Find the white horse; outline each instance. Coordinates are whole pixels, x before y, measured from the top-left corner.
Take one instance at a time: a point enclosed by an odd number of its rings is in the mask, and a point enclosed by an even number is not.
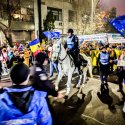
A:
[[[56,41],[58,42],[54,42],[53,47],[52,55],[51,57],[52,61],[58,60],[58,67],[59,73],[57,79],[55,83],[55,89],[58,90],[58,86],[60,81],[65,74],[66,76],[67,74],[68,78],[66,85],[67,85],[66,91],[66,95],[67,97],[70,92],[71,86],[72,75],[75,73],[77,73],[79,76],[79,80],[76,86],[77,87],[79,87],[81,83],[82,79],[83,76],[83,82],[82,86],[84,86],[84,84],[86,81],[87,72],[88,68],[88,65],[84,67],[85,66],[81,66],[81,71],[82,69],[83,74],[79,75],[79,72],[77,67],[75,67],[73,59],[68,55],[65,49],[61,43],[60,41]]]

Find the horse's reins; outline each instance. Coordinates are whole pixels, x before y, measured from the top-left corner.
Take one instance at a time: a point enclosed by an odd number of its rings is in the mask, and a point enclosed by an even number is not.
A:
[[[53,51],[54,52],[58,53],[59,60],[58,58],[59,62],[60,66],[61,64],[61,69],[63,69],[62,66],[62,62],[67,58],[68,54],[66,52],[66,56],[62,59],[61,60],[59,56],[61,52],[61,43],[60,45],[60,51],[59,52]]]
[[[61,68],[63,71],[62,63],[67,57],[68,54],[66,52],[66,56],[62,59],[61,60],[59,56],[61,52],[61,43],[60,45],[60,51],[59,52],[53,51],[54,52],[58,53],[58,58],[60,66],[61,64]]]

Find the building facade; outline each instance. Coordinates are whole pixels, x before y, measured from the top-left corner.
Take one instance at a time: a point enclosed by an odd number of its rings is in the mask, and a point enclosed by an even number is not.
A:
[[[44,27],[43,23],[46,18],[47,14],[51,11],[53,13],[53,17],[55,20],[55,31],[58,31],[63,35],[67,34],[67,30],[70,28],[73,28],[75,34],[83,34],[85,33],[85,29],[90,28],[90,26],[91,18],[94,12],[91,8],[93,3],[89,0],[45,0],[41,0],[41,17],[42,29],[44,29]],[[14,2],[15,3],[11,3],[13,1],[11,0],[7,0],[10,1],[10,6],[10,7],[15,8],[17,9],[13,11],[11,15],[11,23],[10,27],[12,30],[12,31],[14,38],[14,42],[32,40],[36,38],[37,38],[38,32],[38,9],[37,0],[13,0]],[[0,0],[0,28],[2,23],[7,26],[9,25],[7,8],[7,4],[5,0]],[[93,1],[97,1],[99,0],[95,0]]]
[[[80,17],[80,12],[73,6],[74,2],[73,0],[51,0],[51,3],[50,0],[42,0],[42,25],[43,27],[43,23],[46,18],[47,13],[50,11],[52,12],[54,17],[53,17],[55,20],[55,29],[53,30],[58,31],[62,34],[66,34],[68,29],[71,28],[73,28],[75,32],[75,33],[79,34],[80,32],[80,28],[81,30],[80,26],[81,22]]]
[[[46,18],[47,13],[50,11],[52,12],[55,20],[55,31],[59,31],[62,34],[66,34],[68,29],[71,28],[73,28],[75,33],[81,35],[79,34],[83,34],[87,32],[87,30],[91,30],[94,28],[92,28],[94,24],[94,20],[96,5],[97,5],[99,0],[50,0],[42,0],[42,6],[41,4],[42,12],[42,28],[43,26],[44,28],[43,23]]]
[[[4,30],[8,28],[9,26],[12,31],[12,35],[13,39],[14,42],[18,42],[31,40],[32,33],[33,33],[35,29],[34,22],[34,0],[12,0],[14,1],[10,0],[6,1],[4,0],[0,0],[0,27],[4,29]],[[9,16],[9,15],[11,15],[10,19]],[[3,35],[0,36],[3,37]],[[2,33],[1,31],[0,33]]]

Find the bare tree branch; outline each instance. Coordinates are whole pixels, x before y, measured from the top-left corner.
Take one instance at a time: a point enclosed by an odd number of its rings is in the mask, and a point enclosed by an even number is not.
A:
[[[0,23],[1,24],[8,29],[8,27],[6,25],[1,22]]]
[[[17,3],[14,7],[14,10],[11,11],[11,15],[12,14],[20,7],[20,3],[23,1],[21,0],[18,2]]]

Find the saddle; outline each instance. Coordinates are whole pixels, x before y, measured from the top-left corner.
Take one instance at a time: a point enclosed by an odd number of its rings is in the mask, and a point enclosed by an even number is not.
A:
[[[71,54],[68,54],[70,58],[72,61],[73,63],[74,61],[74,63],[76,66],[76,68],[78,64],[79,65],[85,67],[86,67],[88,63],[89,62],[85,60],[82,55],[79,54],[77,60],[77,62],[75,62],[76,60],[75,61]],[[72,65],[74,64],[70,64]]]

